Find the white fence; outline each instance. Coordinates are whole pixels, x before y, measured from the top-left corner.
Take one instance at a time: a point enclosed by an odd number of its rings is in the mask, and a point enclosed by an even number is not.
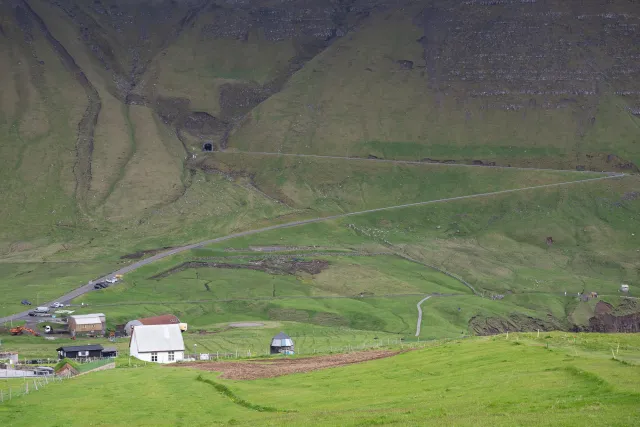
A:
[[[0,404],[38,391],[52,383],[62,381],[68,377],[50,375],[48,376],[41,376],[26,378],[24,382],[20,384],[15,382],[7,383],[0,381]]]

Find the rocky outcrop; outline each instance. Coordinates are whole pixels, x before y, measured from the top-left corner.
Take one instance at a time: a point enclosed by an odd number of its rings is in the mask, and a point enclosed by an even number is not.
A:
[[[506,317],[494,317],[474,316],[469,322],[469,330],[476,335],[490,335],[499,334],[507,332],[528,332],[540,330],[541,331],[566,330],[566,325],[559,320],[549,315],[546,319],[541,319],[517,313],[513,313]]]
[[[589,319],[589,332],[614,333],[624,332],[625,333],[635,333],[640,332],[640,313],[617,316],[609,313],[598,315]]]
[[[590,332],[615,333],[619,332],[630,333],[640,332],[640,306],[635,300],[629,299],[624,299],[621,304],[614,308],[611,304],[601,301],[596,304],[595,311],[595,316],[589,319],[589,325],[586,330]]]

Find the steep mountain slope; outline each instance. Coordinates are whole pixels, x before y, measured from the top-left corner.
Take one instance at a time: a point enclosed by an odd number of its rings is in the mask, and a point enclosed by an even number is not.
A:
[[[374,15],[356,32],[341,39],[296,74],[283,91],[256,108],[230,138],[230,147],[253,151],[276,151],[393,158],[471,161],[475,159],[507,165],[540,166],[571,169],[636,170],[640,159],[640,89],[638,85],[640,68],[640,5],[629,1],[599,2],[566,1],[529,2],[434,1],[413,3],[408,7]]]
[[[640,164],[640,7],[632,1],[561,2],[400,0],[296,0],[292,1],[170,0],[6,0],[0,6],[0,258],[7,264],[0,275],[0,286],[13,300],[1,309],[14,312],[28,284],[32,293],[46,286],[47,272],[63,292],[121,262],[122,255],[192,242],[280,222],[442,198],[578,180],[593,176],[576,170],[637,172]],[[448,207],[390,212],[339,223],[341,232],[358,237],[360,246],[371,240],[461,274],[485,290],[499,292],[522,289],[526,282],[555,274],[561,284],[575,291],[598,285],[612,292],[621,280],[638,281],[636,234],[640,185],[636,175],[620,180],[503,196]],[[270,245],[285,238],[292,246],[307,238],[312,246],[326,238],[328,246],[340,244],[339,236],[322,233],[269,235]],[[442,165],[399,164],[332,158],[271,156],[271,152],[438,162]],[[88,262],[76,271],[13,262]],[[544,239],[552,235],[565,252],[543,254]],[[557,171],[482,168],[483,164],[562,169]],[[521,213],[522,205],[541,214],[534,219]],[[464,163],[478,167],[457,167],[450,163]]]
[[[13,0],[3,5],[2,43],[5,59],[3,102],[4,150],[19,150],[22,139],[37,139],[47,132],[65,143],[46,143],[49,148],[63,150],[68,158],[53,152],[48,158],[69,163],[60,178],[43,180],[46,186],[60,180],[69,209],[79,209],[80,216],[66,212],[66,220],[135,219],[178,200],[191,184],[192,165],[183,162],[206,144],[213,150],[224,148],[255,151],[275,151],[484,163],[578,169],[636,171],[640,152],[638,108],[638,6],[628,2],[610,2],[582,7],[579,2],[505,3],[490,6],[477,2],[296,1],[292,3],[264,2],[241,3],[203,0],[147,2],[48,0]],[[17,175],[15,154],[3,156],[3,167],[9,182]],[[15,94],[15,90],[28,90],[13,80],[31,81],[33,96]],[[38,217],[55,210],[53,201],[45,210],[27,208]],[[16,183],[20,188],[5,190],[9,194],[33,190],[33,186]],[[28,131],[12,125],[28,119]],[[51,121],[52,114],[70,116]],[[27,165],[28,173],[43,168]],[[43,93],[57,89],[59,96]]]

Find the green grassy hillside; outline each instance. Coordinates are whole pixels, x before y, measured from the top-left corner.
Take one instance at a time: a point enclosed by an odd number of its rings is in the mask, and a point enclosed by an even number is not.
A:
[[[212,373],[189,368],[152,366],[118,369],[94,373],[59,383],[51,384],[38,391],[0,405],[0,419],[7,427],[39,424],[80,426],[89,423],[99,426],[140,425],[307,425],[389,425],[443,424],[492,426],[497,425],[581,425],[585,423],[615,425],[633,425],[638,423],[637,401],[639,396],[637,359],[640,347],[634,335],[579,335],[553,334],[545,336],[511,334],[507,340],[504,336],[448,342],[436,342],[422,349],[379,360],[313,372],[252,381],[225,380]],[[113,410],[133,395],[137,396],[134,411]],[[223,384],[230,392],[231,398],[215,389],[214,384]],[[616,360],[611,360],[611,347],[617,348]],[[260,412],[259,407],[274,408]],[[152,382],[154,392],[147,392]]]
[[[425,301],[421,337],[457,336],[463,333],[495,333],[488,325],[495,321],[497,330],[569,329],[573,325],[586,326],[594,310],[576,303],[576,294],[595,291],[605,300],[616,304],[620,282],[635,287],[638,281],[636,231],[639,203],[631,197],[637,180],[633,177],[616,180],[575,184],[575,189],[551,188],[372,213],[285,229],[269,231],[212,245],[210,249],[197,249],[144,267],[126,276],[125,283],[75,300],[89,305],[85,310],[104,310],[113,325],[136,317],[172,312],[198,327],[247,319],[267,321],[295,321],[309,324],[383,331],[410,336],[414,334],[417,315],[416,303],[427,293],[461,294]],[[455,279],[435,271],[433,266],[469,282],[480,296]],[[315,271],[307,271],[304,263],[326,263]],[[212,263],[188,265],[172,273],[186,262]],[[268,254],[255,252],[262,247],[271,248]],[[505,298],[495,301],[489,298],[498,293]],[[554,238],[550,246],[546,241],[547,237]]]
[[[578,292],[597,291],[615,303],[621,282],[638,287],[639,164],[637,50],[632,19],[638,12],[636,3],[583,4],[579,1],[491,5],[420,0],[403,6],[395,3],[263,2],[236,4],[203,1],[163,3],[28,0],[0,6],[0,288],[0,316],[21,311],[20,299],[43,302],[158,250],[296,220],[514,189],[526,190],[378,212],[252,235],[174,257],[128,275],[124,284],[77,299],[105,311],[111,326],[134,317],[170,311],[202,329],[242,318],[411,336],[415,331],[419,294],[463,293],[427,301],[421,337],[447,337],[512,329],[561,329],[587,325],[594,307],[573,301]],[[190,269],[157,280],[150,277],[186,261],[212,256],[246,264],[261,258],[249,246],[306,247],[288,254],[329,264],[317,274],[209,268]],[[627,172],[627,177],[530,190],[524,188],[601,177],[576,170]],[[555,171],[479,167],[491,164],[560,169]],[[423,164],[377,162],[375,158],[424,160]],[[312,254],[326,251],[366,253],[367,257]],[[278,153],[340,156],[345,158],[274,156]],[[456,279],[434,270],[434,266],[469,283],[482,298]],[[213,153],[201,153],[204,143],[212,144]],[[254,301],[220,301],[248,297]]]
[[[372,213],[302,227],[272,231],[217,244],[215,248],[246,248],[252,245],[313,246],[355,246],[360,242],[378,244],[455,273],[482,289],[505,292],[521,289],[545,292],[582,292],[594,287],[608,293],[617,293],[620,283],[626,281],[635,283],[638,279],[637,260],[638,216],[637,177],[586,183],[564,188],[549,188]],[[546,237],[552,237],[554,244],[547,245]]]

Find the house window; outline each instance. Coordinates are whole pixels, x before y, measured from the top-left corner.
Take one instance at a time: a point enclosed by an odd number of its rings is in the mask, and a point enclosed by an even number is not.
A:
[[[151,355],[151,361],[153,362],[157,362],[158,360],[158,353],[156,352],[152,352]]]
[[[168,351],[168,361],[174,361],[175,359],[174,351],[170,351],[169,353]]]
[[[88,357],[89,355],[89,351],[79,351],[78,354],[79,357]]]

